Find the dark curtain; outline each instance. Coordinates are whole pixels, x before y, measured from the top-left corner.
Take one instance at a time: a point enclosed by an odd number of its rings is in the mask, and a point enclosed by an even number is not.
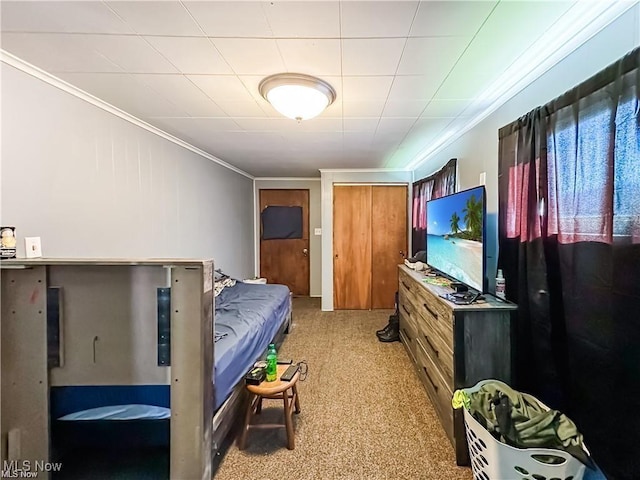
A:
[[[610,479],[640,479],[640,449],[635,438],[640,430],[640,292],[637,287],[640,283],[640,150],[639,83],[640,49],[636,49],[622,59],[565,94],[501,129],[499,133],[499,266],[505,273],[507,297],[518,304],[516,351],[516,381],[518,388],[532,393],[550,406],[564,411],[576,422],[596,460]]]
[[[457,159],[451,159],[444,167],[434,174],[413,183],[412,224],[412,248],[414,256],[419,251],[426,249],[426,227],[427,223],[426,214],[426,201],[455,193],[457,164]]]

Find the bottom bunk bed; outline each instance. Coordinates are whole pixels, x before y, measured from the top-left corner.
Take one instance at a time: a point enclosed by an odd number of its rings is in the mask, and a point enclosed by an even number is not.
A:
[[[146,474],[159,475],[158,469],[165,469],[168,478],[169,463],[158,459],[167,455],[170,438],[170,385],[74,386],[54,387],[51,391],[52,443],[56,457],[67,465],[67,472],[72,471],[73,477],[80,478],[92,467],[88,462],[101,468],[119,468],[106,459],[119,457],[113,450],[137,449],[140,456],[158,456],[156,462],[148,462],[154,471]],[[232,427],[244,397],[244,376],[257,360],[265,358],[268,343],[281,344],[291,325],[291,297],[288,287],[281,285],[236,283],[222,288],[215,300],[215,323],[213,381],[213,407],[211,453],[216,454]],[[126,468],[148,468],[143,465],[139,467],[125,465]],[[96,450],[103,452],[105,456],[100,457]],[[135,475],[145,475],[142,470]]]

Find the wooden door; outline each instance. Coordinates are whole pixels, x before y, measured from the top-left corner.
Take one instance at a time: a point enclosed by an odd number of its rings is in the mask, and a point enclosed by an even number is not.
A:
[[[372,207],[371,236],[372,242],[371,275],[372,279],[371,308],[393,308],[395,301],[395,293],[398,287],[398,270],[397,265],[403,263],[408,249],[408,222],[407,209],[408,195],[407,186],[372,186]]]
[[[309,190],[297,190],[281,189],[275,190],[261,189],[259,193],[260,209],[261,214],[267,206],[302,206],[303,223],[302,238],[298,239],[278,239],[262,240],[262,221],[260,225],[261,230],[260,251],[260,275],[267,279],[268,283],[286,284],[294,295],[309,296]]]
[[[333,197],[334,302],[334,309],[369,309],[371,304],[371,186],[334,186]]]

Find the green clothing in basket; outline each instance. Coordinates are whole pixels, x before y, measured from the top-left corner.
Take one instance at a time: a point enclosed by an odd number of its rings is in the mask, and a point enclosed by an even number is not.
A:
[[[504,443],[517,448],[531,448],[538,447],[562,450],[570,454],[589,467],[593,468],[593,464],[588,454],[584,449],[582,436],[573,422],[565,415],[556,410],[546,410],[533,396],[519,392],[501,383],[486,382],[477,392],[462,395],[469,400],[462,402],[475,419],[489,431],[495,438]],[[458,394],[454,395],[454,403]]]

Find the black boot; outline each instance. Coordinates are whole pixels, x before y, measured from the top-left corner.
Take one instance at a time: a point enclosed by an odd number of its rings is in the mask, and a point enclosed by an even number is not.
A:
[[[399,323],[395,322],[392,324],[390,324],[391,327],[388,332],[378,335],[379,341],[384,342],[394,342],[400,340],[399,333]]]
[[[397,325],[399,322],[399,316],[397,312],[391,315],[390,315],[388,323],[383,329],[376,331],[376,335],[378,336],[383,335],[387,335],[394,327],[395,329],[394,325]]]
[[[388,332],[392,327],[392,322],[390,321],[383,329],[379,330],[376,331],[376,335],[381,336],[379,335],[387,334]]]

